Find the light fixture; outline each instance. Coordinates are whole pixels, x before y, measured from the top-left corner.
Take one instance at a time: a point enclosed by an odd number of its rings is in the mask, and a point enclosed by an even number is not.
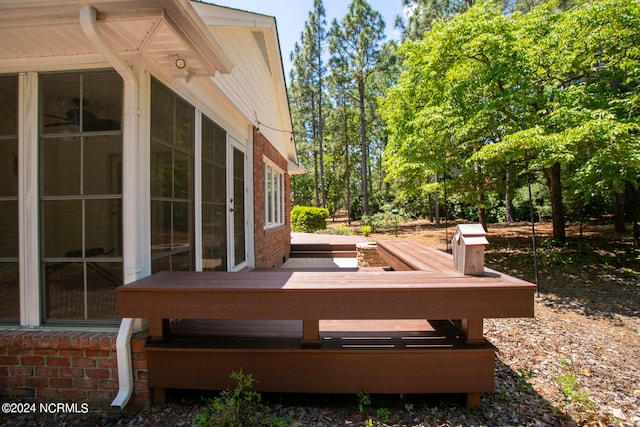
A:
[[[173,67],[178,71],[186,71],[188,67],[188,63],[186,59],[182,56],[181,55],[177,55],[173,57],[172,62]]]

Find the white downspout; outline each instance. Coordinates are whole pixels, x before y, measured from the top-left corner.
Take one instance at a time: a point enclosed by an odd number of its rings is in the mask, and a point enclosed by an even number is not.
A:
[[[123,220],[123,259],[125,276],[124,283],[129,283],[137,279],[142,269],[138,262],[136,238],[137,234],[135,221],[137,209],[137,143],[139,131],[138,81],[133,71],[124,60],[102,36],[96,25],[96,8],[86,5],[81,7],[79,14],[80,25],[85,35],[102,54],[123,79],[124,85],[123,164],[123,210],[125,214]],[[122,409],[129,401],[133,392],[133,375],[131,357],[130,341],[136,319],[124,318],[121,323],[116,342],[117,361],[119,381],[119,392],[111,404],[112,407]]]

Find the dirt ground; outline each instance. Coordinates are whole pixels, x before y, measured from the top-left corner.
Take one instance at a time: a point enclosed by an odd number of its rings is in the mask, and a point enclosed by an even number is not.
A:
[[[480,407],[466,410],[462,396],[371,396],[371,403],[363,406],[356,396],[337,396],[263,395],[263,401],[279,416],[290,421],[291,426],[566,426],[582,425],[605,426],[640,426],[640,252],[633,247],[631,233],[616,234],[610,225],[590,224],[584,227],[570,226],[567,231],[568,245],[559,248],[550,245],[551,224],[536,224],[539,293],[535,300],[536,316],[531,319],[492,319],[485,322],[486,337],[498,348],[496,359],[495,393],[483,395]],[[140,426],[190,425],[194,416],[204,408],[202,394],[181,392],[169,396],[169,402],[162,406],[155,405],[138,414],[106,414],[98,418],[45,420],[14,418],[9,425],[122,425]],[[490,225],[485,260],[488,267],[535,283],[530,224]],[[456,224],[437,227],[426,221],[415,221],[402,225],[397,233],[373,234],[368,239],[410,238],[447,251]]]

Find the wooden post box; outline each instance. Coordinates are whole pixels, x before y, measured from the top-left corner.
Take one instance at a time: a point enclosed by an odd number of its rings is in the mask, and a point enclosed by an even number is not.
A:
[[[486,238],[486,233],[481,224],[458,224],[452,240],[452,250],[454,266],[455,271],[468,275],[484,275],[484,247],[489,243]]]

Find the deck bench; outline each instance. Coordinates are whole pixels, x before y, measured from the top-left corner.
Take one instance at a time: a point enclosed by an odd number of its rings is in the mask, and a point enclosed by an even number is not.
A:
[[[360,391],[375,393],[466,393],[468,406],[478,405],[480,393],[494,391],[494,347],[483,338],[475,323],[457,325],[445,319],[474,319],[533,316],[533,285],[505,275],[493,274],[482,277],[457,275],[435,269],[428,271],[337,271],[317,272],[270,269],[239,272],[162,272],[119,288],[120,316],[149,319],[148,380],[155,400],[163,400],[164,388],[223,389],[229,386],[229,372],[241,369],[257,378],[256,391],[317,393],[353,393]],[[237,322],[247,322],[259,328],[273,321],[295,323],[293,335],[284,333],[285,327],[278,324],[267,334],[225,334],[212,331],[206,337],[172,332],[170,319],[219,320],[222,325]],[[377,337],[349,325],[365,324],[373,319],[381,321],[390,320],[399,327],[413,319],[432,319],[423,331],[390,330]],[[343,331],[323,331],[323,319],[335,319],[350,330]]]

